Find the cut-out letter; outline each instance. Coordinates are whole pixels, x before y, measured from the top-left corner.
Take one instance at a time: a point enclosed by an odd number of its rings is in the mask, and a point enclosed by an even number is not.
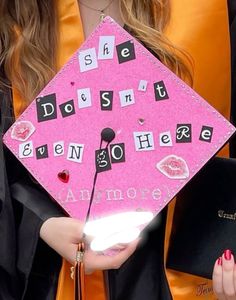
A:
[[[92,48],[82,51],[79,52],[79,59],[80,71],[83,72],[98,68],[98,64],[96,55],[96,51],[95,48]]]
[[[115,36],[100,36],[99,40],[99,44],[98,59],[113,59],[114,55],[115,40]]]
[[[135,144],[136,151],[150,151],[156,149],[154,148],[154,144],[153,133],[151,132],[134,132],[134,136]]]

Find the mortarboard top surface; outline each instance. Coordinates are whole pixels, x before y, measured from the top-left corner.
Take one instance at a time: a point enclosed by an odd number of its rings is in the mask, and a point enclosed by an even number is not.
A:
[[[106,17],[68,62],[42,91],[4,136],[4,142],[35,178],[68,213],[73,217],[85,220],[94,183],[94,177],[97,172],[93,201],[90,214],[91,220],[122,212],[139,211],[152,211],[155,216],[225,143],[234,132],[235,128],[211,106],[169,70],[128,33],[110,18]],[[101,133],[105,127],[114,130],[115,136],[111,143],[101,142]]]

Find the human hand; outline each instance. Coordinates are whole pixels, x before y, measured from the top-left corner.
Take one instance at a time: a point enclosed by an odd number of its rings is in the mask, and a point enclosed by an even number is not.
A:
[[[219,300],[236,300],[236,268],[234,256],[230,250],[225,250],[223,256],[219,257],[215,264],[213,272],[213,289],[218,299]]]
[[[72,264],[74,263],[75,258],[78,245],[82,240],[83,236],[83,232],[84,224],[79,220],[67,217],[52,217],[45,221],[41,227],[40,232],[40,237],[52,248],[59,254]]]
[[[59,254],[72,264],[74,263],[79,242],[83,241],[83,232],[84,224],[78,220],[72,218],[64,217],[59,217],[57,218],[51,218],[44,222],[41,228],[40,233],[40,237],[52,248]],[[116,247],[117,251],[113,256],[104,255],[93,251],[88,247],[85,252],[84,259],[85,271],[87,274],[97,270],[118,269],[132,254],[135,250],[139,241],[137,240],[129,244]]]
[[[113,247],[118,244],[128,244],[133,241],[137,239],[140,234],[142,228],[150,222],[154,218],[153,213],[145,211],[133,211],[127,212],[118,213],[105,217],[95,220],[90,221],[86,223],[84,229],[84,233],[88,236],[94,237],[91,241],[91,249],[95,251],[104,251]]]
[[[133,254],[136,249],[139,242],[139,238],[129,244],[123,245],[117,245],[113,248],[111,252],[114,254],[110,255],[104,255],[103,253],[95,252],[89,248],[85,252],[84,256],[84,260],[85,270],[86,274],[90,274],[94,271],[96,270],[100,270],[119,269],[124,262]]]

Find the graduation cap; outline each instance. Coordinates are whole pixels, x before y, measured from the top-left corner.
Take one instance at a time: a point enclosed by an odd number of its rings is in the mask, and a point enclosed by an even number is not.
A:
[[[107,247],[93,247],[97,249],[106,248],[118,241],[129,241],[140,233],[139,226],[143,227],[152,220],[202,167],[225,143],[235,130],[233,126],[205,101],[166,67],[143,46],[109,17],[106,17],[68,62],[42,91],[5,135],[4,142],[35,178],[66,211],[72,217],[90,221],[84,230],[88,234],[99,236],[105,243]]]

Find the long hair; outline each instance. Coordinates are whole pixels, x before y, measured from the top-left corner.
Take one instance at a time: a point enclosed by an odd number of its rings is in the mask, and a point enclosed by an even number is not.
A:
[[[58,38],[58,18],[54,0],[0,0],[0,64],[3,68],[5,75],[24,100],[25,105],[29,104],[54,75],[56,70],[56,59],[57,55],[56,51]],[[180,77],[191,77],[189,70],[180,58],[176,50],[165,37],[164,30],[169,20],[170,14],[170,7],[169,0],[119,0],[121,13],[124,22],[134,36],[158,56],[157,57]],[[3,89],[6,84],[4,77],[0,75],[0,89]]]
[[[57,11],[53,0],[0,0],[0,65],[3,69],[6,77],[16,89],[27,104],[33,99],[55,74],[56,58],[56,51],[58,31],[57,24]],[[0,75],[0,89],[3,89],[7,82]]]
[[[139,40],[155,54],[160,60],[163,63],[177,75],[192,85],[192,71],[193,63],[189,54],[178,48],[169,41],[165,35],[164,31],[169,21],[171,9],[170,4],[170,0],[120,0],[120,5],[121,15],[125,24],[136,38]]]

